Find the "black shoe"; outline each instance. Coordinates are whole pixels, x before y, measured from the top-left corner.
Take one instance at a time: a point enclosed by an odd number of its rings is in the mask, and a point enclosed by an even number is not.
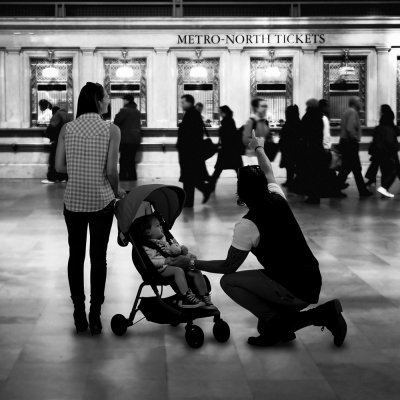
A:
[[[366,183],[367,188],[368,187],[376,184],[376,181],[372,180],[368,180]]]
[[[340,190],[342,190],[346,189],[350,186],[349,183],[345,183],[340,186]]]
[[[92,336],[96,335],[101,334],[102,329],[102,325],[100,316],[101,314],[100,310],[92,310],[92,307],[89,313],[89,325],[90,331]]]
[[[343,343],[345,339],[347,332],[347,324],[345,320],[342,315],[342,306],[339,300],[335,299],[317,307],[309,312],[315,314],[315,318],[314,323],[315,326],[321,326],[323,331],[325,327],[332,333],[334,338],[334,342],[335,346],[340,347]]]
[[[374,193],[368,190],[367,190],[360,192],[359,195],[360,198],[364,198],[372,196]]]
[[[80,333],[85,332],[88,328],[88,323],[87,319],[84,304],[83,307],[76,307],[73,314],[74,321],[76,329],[76,333]]]

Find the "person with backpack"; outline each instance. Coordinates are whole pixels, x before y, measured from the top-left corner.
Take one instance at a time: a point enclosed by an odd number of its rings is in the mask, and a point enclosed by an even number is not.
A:
[[[219,131],[219,144],[220,148],[214,172],[210,180],[213,190],[215,190],[216,183],[223,170],[228,169],[232,169],[236,171],[243,166],[242,156],[243,150],[242,140],[240,131],[237,130],[235,122],[233,118],[233,111],[228,106],[224,105],[219,108],[221,119],[221,125]]]
[[[253,130],[257,137],[261,137],[265,139],[265,150],[268,157],[272,162],[275,158],[277,153],[278,145],[274,143],[272,134],[270,130],[268,121],[266,118],[266,114],[268,106],[266,100],[259,97],[255,97],[251,102],[251,107],[253,112],[243,128],[243,142],[246,147],[252,136]]]

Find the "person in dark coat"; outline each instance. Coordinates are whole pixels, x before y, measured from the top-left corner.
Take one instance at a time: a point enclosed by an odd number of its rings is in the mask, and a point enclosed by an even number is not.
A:
[[[301,136],[304,148],[303,161],[304,164],[305,192],[307,196],[306,202],[312,204],[320,204],[322,178],[326,160],[325,151],[323,145],[323,124],[322,113],[319,107],[318,100],[314,99],[309,99],[306,104],[306,112],[301,121]]]
[[[373,140],[371,147],[372,162],[381,168],[381,185],[377,190],[381,195],[390,198],[394,197],[394,194],[390,193],[389,189],[396,177],[400,177],[400,164],[398,154],[399,147],[397,137],[399,134],[399,128],[395,126],[394,121],[395,116],[390,106],[386,104],[381,106],[381,115],[379,125],[374,129]]]
[[[227,106],[225,105],[220,107],[221,123],[219,131],[219,141],[220,147],[214,173],[211,177],[211,182],[214,191],[217,182],[223,170],[228,169],[232,169],[236,171],[243,166],[242,155],[242,142],[241,133],[238,132],[233,116],[233,111]]]
[[[136,165],[136,154],[139,148],[141,141],[141,115],[134,100],[132,95],[128,94],[124,96],[124,107],[119,111],[115,117],[114,124],[120,128],[121,132],[120,157],[120,167],[119,178],[121,181],[132,180],[137,180]]]
[[[194,203],[194,193],[196,188],[203,193],[203,204],[207,202],[212,191],[210,184],[206,182],[209,178],[202,150],[204,135],[204,124],[201,115],[196,109],[194,105],[194,97],[188,94],[181,97],[182,108],[185,112],[182,121],[179,125],[178,133],[177,146],[180,167],[181,171],[180,180],[183,184],[183,188],[186,193],[185,207],[193,207]]]
[[[281,155],[280,168],[286,168],[287,174],[286,182],[282,186],[292,187],[294,182],[296,167],[296,163],[299,141],[300,123],[299,110],[297,105],[291,105],[287,107],[285,112],[286,120],[280,134],[280,140],[279,144]]]

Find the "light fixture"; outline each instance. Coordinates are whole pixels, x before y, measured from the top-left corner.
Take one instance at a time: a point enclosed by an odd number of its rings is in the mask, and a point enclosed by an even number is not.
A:
[[[116,77],[120,79],[126,79],[124,80],[132,79],[134,75],[134,72],[132,68],[127,65],[128,62],[127,57],[128,53],[127,50],[123,50],[122,53],[123,61],[122,59],[123,65],[122,64],[116,71]]]
[[[348,66],[349,59],[349,50],[345,48],[344,53],[344,65],[342,65],[339,69],[339,75],[341,79],[348,80],[354,79],[355,72],[356,72],[354,67]]]
[[[43,69],[42,74],[43,77],[49,79],[54,79],[58,77],[59,75],[59,71],[58,69],[54,67],[53,62],[54,52],[53,50],[49,50],[48,53],[49,54],[49,58],[50,66],[47,67]]]
[[[208,72],[206,68],[202,65],[201,64],[201,58],[202,60],[201,53],[201,49],[197,49],[195,50],[197,59],[196,63],[191,69],[189,74],[192,79],[198,81],[206,81],[208,76]]]
[[[281,73],[278,67],[274,64],[275,60],[275,50],[271,49],[270,48],[269,53],[270,58],[269,65],[264,69],[262,69],[257,71],[258,78],[257,80],[262,82],[263,81],[267,81],[276,80],[281,77]]]

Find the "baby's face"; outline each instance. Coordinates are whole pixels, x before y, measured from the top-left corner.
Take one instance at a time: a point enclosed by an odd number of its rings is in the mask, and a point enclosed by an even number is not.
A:
[[[160,239],[164,236],[162,227],[159,221],[155,219],[152,224],[151,228],[149,229],[148,234],[150,239]]]

